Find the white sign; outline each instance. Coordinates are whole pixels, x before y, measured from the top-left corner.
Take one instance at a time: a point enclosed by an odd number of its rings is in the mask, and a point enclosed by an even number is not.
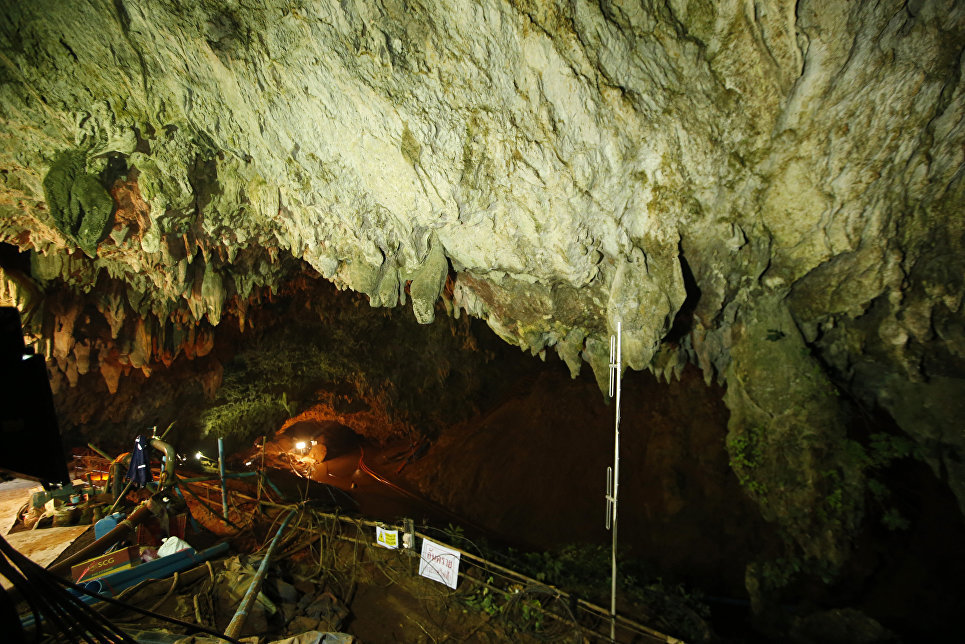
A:
[[[438,581],[454,589],[457,588],[460,553],[444,546],[433,542],[427,539],[423,539],[423,543],[419,571],[420,575],[430,579]]]
[[[398,532],[397,530],[388,530],[378,526],[376,527],[377,533],[377,544],[383,547],[391,549],[398,549],[399,545]]]

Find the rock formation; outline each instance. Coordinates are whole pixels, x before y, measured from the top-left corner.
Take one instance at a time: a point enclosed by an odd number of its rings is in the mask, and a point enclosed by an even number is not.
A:
[[[44,0],[7,6],[0,17],[0,241],[29,253],[29,271],[6,265],[0,295],[36,313],[33,328],[69,384],[96,365],[113,390],[122,372],[209,350],[203,334],[229,314],[243,325],[247,308],[309,266],[323,278],[368,296],[371,306],[410,306],[418,321],[431,322],[441,298],[449,314],[481,317],[505,340],[535,354],[554,348],[575,375],[585,361],[605,381],[609,336],[621,322],[626,365],[671,377],[689,361],[726,386],[732,463],[749,495],[786,531],[802,558],[836,569],[863,514],[865,479],[875,459],[868,442],[848,437],[855,416],[882,409],[916,442],[918,452],[965,504],[965,320],[963,316],[965,156],[965,3],[949,0],[865,3],[775,0],[639,2],[443,0],[416,6],[390,0],[329,2],[143,1],[72,3]],[[94,346],[76,333],[86,318],[50,300],[53,292],[92,302],[112,333]]]

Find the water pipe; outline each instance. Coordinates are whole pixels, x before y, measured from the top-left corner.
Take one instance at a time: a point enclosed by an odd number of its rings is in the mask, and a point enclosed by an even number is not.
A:
[[[148,502],[144,502],[140,505],[115,527],[111,531],[84,548],[60,562],[50,566],[47,570],[54,574],[63,574],[69,572],[72,565],[103,553],[111,546],[125,538],[143,521],[152,515]]]
[[[249,611],[259,592],[273,552],[279,541],[282,533],[298,509],[292,509],[281,523],[267,550],[251,583],[236,612],[225,631],[227,637],[237,638],[241,631],[247,618]]]

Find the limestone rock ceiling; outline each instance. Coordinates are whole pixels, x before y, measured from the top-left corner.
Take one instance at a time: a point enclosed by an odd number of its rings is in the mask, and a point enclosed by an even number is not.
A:
[[[47,1],[8,4],[0,22],[1,241],[30,251],[30,273],[5,267],[3,296],[30,309],[57,287],[90,293],[117,337],[125,319],[136,318],[141,340],[119,351],[121,363],[142,366],[199,339],[179,326],[243,315],[250,299],[288,280],[303,262],[339,286],[367,294],[373,307],[410,304],[419,321],[431,321],[440,297],[452,314],[482,317],[504,339],[534,353],[555,349],[575,374],[586,361],[605,380],[608,336],[621,321],[626,365],[670,376],[690,360],[727,385],[731,453],[743,479],[771,481],[745,487],[767,516],[803,534],[826,535],[801,544],[806,554],[835,561],[849,529],[863,514],[864,463],[854,460],[846,427],[858,408],[882,408],[922,446],[924,457],[965,502],[963,243],[965,189],[964,2],[779,1],[557,2],[479,0],[299,2]],[[59,347],[68,366],[74,342],[65,338]]]

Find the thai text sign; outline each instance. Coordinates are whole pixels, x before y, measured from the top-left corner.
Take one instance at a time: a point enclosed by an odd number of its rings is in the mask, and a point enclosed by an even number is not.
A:
[[[460,553],[444,546],[433,542],[427,539],[423,539],[422,550],[419,571],[420,575],[440,582],[456,590],[458,579],[458,571],[460,559]]]
[[[383,547],[391,549],[398,549],[399,545],[398,532],[397,530],[388,530],[378,526],[376,527],[377,537],[377,544]]]

